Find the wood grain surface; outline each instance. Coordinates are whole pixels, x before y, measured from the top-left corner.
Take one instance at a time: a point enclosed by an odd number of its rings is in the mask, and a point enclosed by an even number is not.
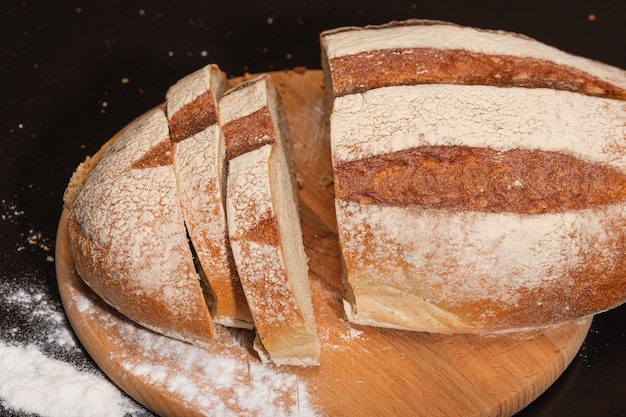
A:
[[[162,416],[240,415],[411,416],[511,416],[534,400],[558,378],[577,353],[593,319],[589,317],[572,322],[533,331],[487,335],[442,335],[358,326],[347,322],[343,313],[341,271],[334,213],[332,177],[328,136],[328,118],[321,70],[272,72],[286,110],[294,142],[304,240],[310,263],[310,276],[318,329],[322,344],[321,366],[312,368],[282,367],[261,364],[252,347],[253,332],[218,327],[217,341],[211,349],[205,350],[150,332],[131,322],[100,300],[77,276],[68,248],[66,209],[59,223],[56,247],[56,266],[58,283],[64,307],[72,326],[84,347],[112,381],[143,405]]]

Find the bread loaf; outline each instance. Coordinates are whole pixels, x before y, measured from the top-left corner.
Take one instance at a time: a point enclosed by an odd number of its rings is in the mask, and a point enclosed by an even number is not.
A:
[[[93,290],[107,302],[129,318],[150,329],[169,336],[202,346],[211,345],[214,332],[213,323],[200,286],[186,234],[172,166],[171,144],[166,116],[162,108],[156,108],[133,122],[108,144],[95,161],[77,172],[66,202],[70,210],[68,223],[70,251],[78,273]]]
[[[340,29],[322,33],[323,64],[333,100],[330,132],[336,196],[336,208],[347,293],[345,304],[347,316],[356,323],[433,332],[475,332],[511,330],[549,325],[602,311],[623,303],[626,296],[626,229],[626,148],[626,71],[569,54],[517,34],[479,30],[435,21],[409,21],[373,27]]]
[[[226,151],[229,162],[227,186],[227,214],[229,235],[235,261],[257,332],[255,347],[264,361],[290,365],[315,365],[319,364],[320,344],[317,335],[308,278],[308,266],[302,238],[296,194],[294,186],[289,153],[289,132],[278,95],[268,75],[263,75],[245,82],[224,94],[219,103],[219,110],[226,142]]]
[[[626,71],[557,50],[521,35],[463,27],[443,22],[414,20],[361,28],[342,28],[321,33],[323,60],[332,107],[330,133],[337,221],[346,292],[344,306],[348,320],[361,324],[433,332],[499,332],[546,326],[607,310],[626,301],[626,146]],[[129,318],[154,331],[202,346],[211,345],[214,320],[221,325],[256,328],[255,348],[263,361],[291,365],[319,365],[320,353],[294,183],[289,132],[277,92],[268,75],[257,76],[227,91],[227,77],[213,64],[189,75],[170,88],[164,104],[131,123],[75,172],[65,193],[71,253],[79,275],[98,295]]]
[[[210,65],[183,78],[168,90],[165,105],[154,109],[132,123],[77,169],[63,197],[69,212],[70,249],[79,275],[97,294],[127,317],[156,332],[202,346],[210,346],[214,332],[212,321],[229,326],[256,328],[258,337],[255,346],[263,361],[289,365],[318,365],[320,352],[308,279],[308,267],[301,232],[288,129],[279,98],[268,74],[233,88],[220,100],[226,88],[226,79],[216,66]],[[230,166],[227,195],[225,188],[227,162]],[[208,279],[201,287],[198,270]]]
[[[212,295],[210,308],[215,322],[226,326],[252,328],[253,323],[232,257],[228,237],[225,211],[226,163],[224,140],[218,118],[217,102],[228,86],[225,74],[215,65],[211,64],[186,76],[171,87],[166,94],[167,111],[173,147],[173,161],[178,191],[188,232],[199,263],[198,268],[202,276],[206,278],[206,291]]]

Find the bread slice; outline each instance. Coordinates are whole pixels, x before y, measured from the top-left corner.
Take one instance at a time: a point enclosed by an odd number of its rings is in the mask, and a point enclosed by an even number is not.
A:
[[[205,280],[205,287],[212,295],[211,310],[215,323],[233,327],[252,328],[253,323],[234,263],[229,245],[225,210],[226,160],[224,140],[218,120],[217,102],[228,86],[226,75],[215,65],[208,65],[181,79],[166,92],[166,104],[173,149],[173,164],[186,226],[198,260],[200,274]]]
[[[301,233],[297,198],[289,156],[289,133],[278,95],[269,75],[263,75],[245,82],[225,93],[218,105],[225,138],[229,166],[227,186],[227,214],[229,235],[235,261],[257,332],[255,347],[263,360],[285,365],[319,365],[320,345],[317,335],[308,277],[308,266]]]
[[[626,150],[622,144],[626,131],[626,71],[562,52],[521,35],[462,27],[442,22],[410,21],[365,28],[343,28],[320,35],[333,105],[330,128],[339,233],[347,291],[345,307],[349,320],[363,324],[433,332],[493,332],[544,326],[607,310],[626,301],[625,258],[626,240],[623,225],[626,220]]]
[[[213,322],[205,301],[188,242],[177,192],[171,156],[171,146],[167,119],[162,108],[155,108],[128,125],[107,147],[87,174],[82,169],[75,179],[82,183],[73,187],[75,194],[66,200],[70,210],[68,223],[70,250],[78,273],[94,292],[127,317],[148,328],[171,337],[202,346],[210,346],[214,333]]]

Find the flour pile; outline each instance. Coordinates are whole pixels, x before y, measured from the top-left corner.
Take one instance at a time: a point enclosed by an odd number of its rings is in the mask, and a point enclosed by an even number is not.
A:
[[[117,417],[138,416],[145,411],[126,396],[103,375],[88,365],[82,366],[75,359],[83,355],[67,321],[59,301],[51,298],[46,289],[37,287],[35,283],[27,289],[8,280],[0,284],[0,302],[4,315],[3,329],[8,340],[0,341],[0,411],[35,414],[45,417]],[[21,277],[27,282],[29,277]]]

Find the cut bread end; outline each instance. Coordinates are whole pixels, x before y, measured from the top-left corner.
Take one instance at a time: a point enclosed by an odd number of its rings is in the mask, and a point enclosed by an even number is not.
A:
[[[214,327],[200,287],[189,249],[179,204],[176,194],[174,174],[171,167],[170,144],[166,118],[162,108],[155,108],[134,121],[112,139],[92,158],[78,169],[73,178],[74,189],[70,191],[68,225],[69,247],[76,270],[86,284],[106,302],[130,319],[149,329],[165,335],[204,347],[211,345],[214,334]]]

